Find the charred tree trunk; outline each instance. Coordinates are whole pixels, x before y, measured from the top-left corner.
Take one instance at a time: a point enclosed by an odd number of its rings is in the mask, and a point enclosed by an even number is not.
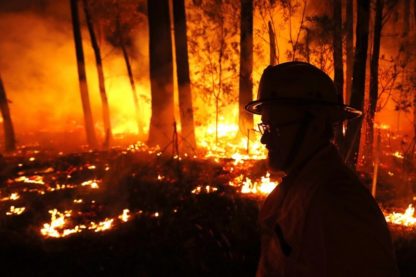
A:
[[[104,142],[104,147],[106,150],[109,146],[112,138],[112,132],[110,116],[110,112],[107,94],[105,84],[104,74],[102,61],[101,52],[97,39],[95,32],[92,18],[87,0],[83,0],[83,4],[84,12],[86,17],[87,25],[91,41],[92,47],[93,48],[96,62],[97,71],[99,86],[100,95],[102,103],[102,110],[105,139]]]
[[[169,0],[153,0],[148,2],[149,39],[149,48],[151,91],[152,98],[151,103],[152,112],[149,133],[149,137],[148,141],[149,145],[159,145],[162,147],[170,143],[173,131],[172,126],[174,122],[173,103],[173,70],[172,45],[170,28],[169,5]]]
[[[182,129],[183,145],[185,149],[193,149],[196,147],[195,136],[193,111],[191,87],[190,83],[187,38],[186,17],[184,0],[175,0],[173,3],[173,7],[175,35],[175,42],[177,74],[178,84],[179,104],[181,125]]]
[[[270,44],[269,43],[270,53],[270,65],[274,65],[278,63],[277,59],[276,50],[276,40],[274,30],[273,30],[271,22],[269,20],[268,25],[269,38]]]
[[[80,25],[78,11],[78,0],[70,0],[71,13],[72,17],[73,30],[77,61],[79,82],[82,104],[84,114],[84,118],[86,131],[87,141],[90,147],[95,148],[97,147],[97,143],[96,139],[94,126],[92,113],[90,103],[86,76],[84,55],[82,45],[82,41]]]
[[[369,14],[370,12],[368,0],[358,0],[357,5],[357,15],[356,38],[356,44],[354,60],[353,75],[351,102],[351,106],[359,110],[363,110],[364,96],[365,87],[366,65],[368,44],[369,22]],[[360,118],[349,122],[346,134],[345,151],[345,159],[348,165],[355,168],[357,163],[361,132],[362,118]]]
[[[341,0],[334,0],[333,3],[333,49],[334,71],[334,81],[335,85],[338,95],[338,103],[342,104],[344,103],[343,98],[343,64],[342,41],[342,4]],[[335,141],[338,147],[342,148],[344,138],[342,130],[343,128],[342,124],[336,127],[335,134]]]
[[[354,55],[353,42],[354,38],[353,27],[354,23],[353,10],[353,6],[354,0],[348,0],[346,5],[346,76],[345,81],[346,79],[346,84],[345,103],[350,104],[351,92],[352,77],[353,69]]]
[[[376,11],[374,25],[373,48],[370,65],[370,93],[369,106],[368,113],[366,117],[368,130],[366,138],[367,155],[366,156],[367,166],[371,166],[372,159],[373,153],[374,131],[374,119],[377,105],[378,97],[378,71],[379,67],[380,45],[381,40],[382,20],[384,4],[384,0],[376,0]]]
[[[10,113],[7,96],[6,97],[6,92],[3,84],[1,76],[0,77],[0,110],[2,115],[5,140],[5,151],[14,151],[16,148],[16,143],[14,130]]]
[[[245,105],[253,99],[252,93],[253,85],[252,81],[253,59],[253,0],[241,0],[240,34],[240,63],[239,86],[239,129],[241,134],[247,134],[247,130],[253,128],[253,115],[245,110]]]

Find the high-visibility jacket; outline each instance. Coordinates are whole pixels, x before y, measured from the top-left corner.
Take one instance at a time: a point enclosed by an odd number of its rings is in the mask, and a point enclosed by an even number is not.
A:
[[[384,217],[373,197],[356,176],[343,162],[335,146],[331,144],[321,149],[293,176],[287,176],[279,186],[267,197],[260,212],[259,219],[261,234],[261,256],[256,276],[284,276],[289,277],[306,276],[329,277],[357,277],[398,276],[398,272],[390,234]]]

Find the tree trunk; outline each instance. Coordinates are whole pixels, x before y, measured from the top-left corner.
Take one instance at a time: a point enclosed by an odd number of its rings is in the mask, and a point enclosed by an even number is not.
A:
[[[269,42],[270,54],[270,65],[274,65],[278,63],[277,61],[276,48],[276,41],[275,34],[273,30],[271,22],[269,20],[268,25],[269,38],[270,44]]]
[[[95,148],[97,147],[97,143],[96,139],[94,126],[92,113],[90,105],[86,74],[85,67],[84,55],[82,45],[82,41],[80,25],[78,11],[78,0],[70,0],[71,13],[72,17],[73,30],[77,61],[79,82],[82,104],[84,115],[85,127],[86,131],[87,141],[90,147]]]
[[[252,91],[253,87],[252,79],[253,61],[253,0],[241,0],[240,34],[240,63],[239,86],[239,127],[240,133],[244,135],[247,134],[247,130],[253,128],[253,115],[245,110],[245,105],[253,99]]]
[[[355,51],[353,72],[353,76],[351,100],[351,106],[359,110],[363,110],[364,96],[365,87],[366,65],[368,44],[369,20],[370,9],[368,0],[358,0],[357,5],[356,47]],[[362,118],[357,119],[349,122],[346,134],[345,151],[345,159],[348,165],[355,169],[357,163],[361,132]]]
[[[183,146],[185,150],[191,150],[196,147],[195,136],[193,111],[191,87],[190,83],[187,38],[186,17],[184,0],[175,0],[173,3],[173,7],[175,35],[175,42],[177,74],[178,84],[179,104]]]
[[[170,143],[173,131],[172,126],[174,122],[173,103],[173,70],[172,45],[170,27],[169,4],[169,0],[153,0],[148,2],[149,39],[149,54],[150,66],[151,94],[152,98],[151,103],[152,112],[149,133],[148,145],[159,145],[162,147]]]
[[[6,152],[13,151],[16,149],[16,143],[14,130],[8,104],[8,100],[7,98],[5,89],[2,80],[1,75],[0,77],[0,110],[2,115],[5,140],[5,150]]]
[[[310,29],[309,29],[305,27],[304,29],[306,33],[305,36],[305,50],[306,60],[309,64],[310,62],[310,51],[311,53],[310,46],[310,42],[311,44],[310,37]]]
[[[343,104],[343,68],[342,33],[342,4],[341,0],[334,0],[333,3],[333,50],[334,72],[334,81],[335,85],[338,95],[338,103]],[[342,148],[344,138],[342,130],[343,128],[342,124],[336,127],[335,134],[335,141],[338,147]]]
[[[346,14],[346,79],[345,77],[346,82],[345,103],[350,104],[351,93],[352,75],[353,71],[354,53],[353,44],[354,36],[353,31],[354,19],[353,12],[354,4],[353,6],[354,0],[346,0]]]
[[[134,103],[136,119],[138,130],[138,134],[141,138],[144,134],[143,126],[140,115],[140,108],[139,103],[135,82],[131,65],[129,55],[128,55],[126,47],[123,40],[121,38],[120,40],[120,45],[123,55],[124,60],[126,65],[126,68],[128,73],[130,85],[132,89],[133,103]]]
[[[91,41],[92,47],[93,48],[96,62],[97,71],[99,86],[100,95],[102,103],[102,111],[104,130],[105,138],[104,143],[104,147],[106,150],[109,146],[112,138],[112,132],[110,116],[110,112],[107,94],[106,91],[101,52],[96,36],[94,28],[93,22],[87,0],[83,0],[83,4],[84,12],[86,17],[87,25]]]
[[[367,151],[366,160],[367,166],[371,167],[373,154],[374,132],[374,119],[377,105],[378,97],[378,71],[379,65],[380,47],[382,24],[382,20],[384,4],[384,0],[376,0],[376,11],[374,24],[373,45],[373,49],[371,58],[370,69],[370,90],[369,109],[368,113],[366,117],[367,121],[367,126],[368,130],[366,138],[366,143]]]

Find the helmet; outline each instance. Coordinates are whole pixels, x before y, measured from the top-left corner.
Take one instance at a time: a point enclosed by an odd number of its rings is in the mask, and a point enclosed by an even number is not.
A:
[[[273,66],[268,66],[263,73],[260,81],[257,100],[249,102],[245,107],[246,111],[256,114],[261,114],[263,105],[267,103],[274,105],[300,107],[314,108],[321,112],[327,112],[330,119],[333,123],[348,119],[359,117],[362,112],[351,107],[344,105],[338,101],[335,85],[328,75],[316,67],[308,63],[302,62],[288,62]]]

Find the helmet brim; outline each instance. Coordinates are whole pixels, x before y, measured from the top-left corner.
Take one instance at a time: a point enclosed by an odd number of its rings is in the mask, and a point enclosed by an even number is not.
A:
[[[255,114],[261,115],[262,111],[262,107],[266,104],[271,104],[274,106],[299,107],[333,107],[334,109],[330,112],[334,114],[334,122],[346,120],[350,120],[361,116],[362,112],[361,111],[349,106],[341,104],[323,101],[318,101],[311,99],[305,99],[283,98],[277,98],[279,99],[258,100],[252,101],[248,103],[245,107],[246,111]]]

